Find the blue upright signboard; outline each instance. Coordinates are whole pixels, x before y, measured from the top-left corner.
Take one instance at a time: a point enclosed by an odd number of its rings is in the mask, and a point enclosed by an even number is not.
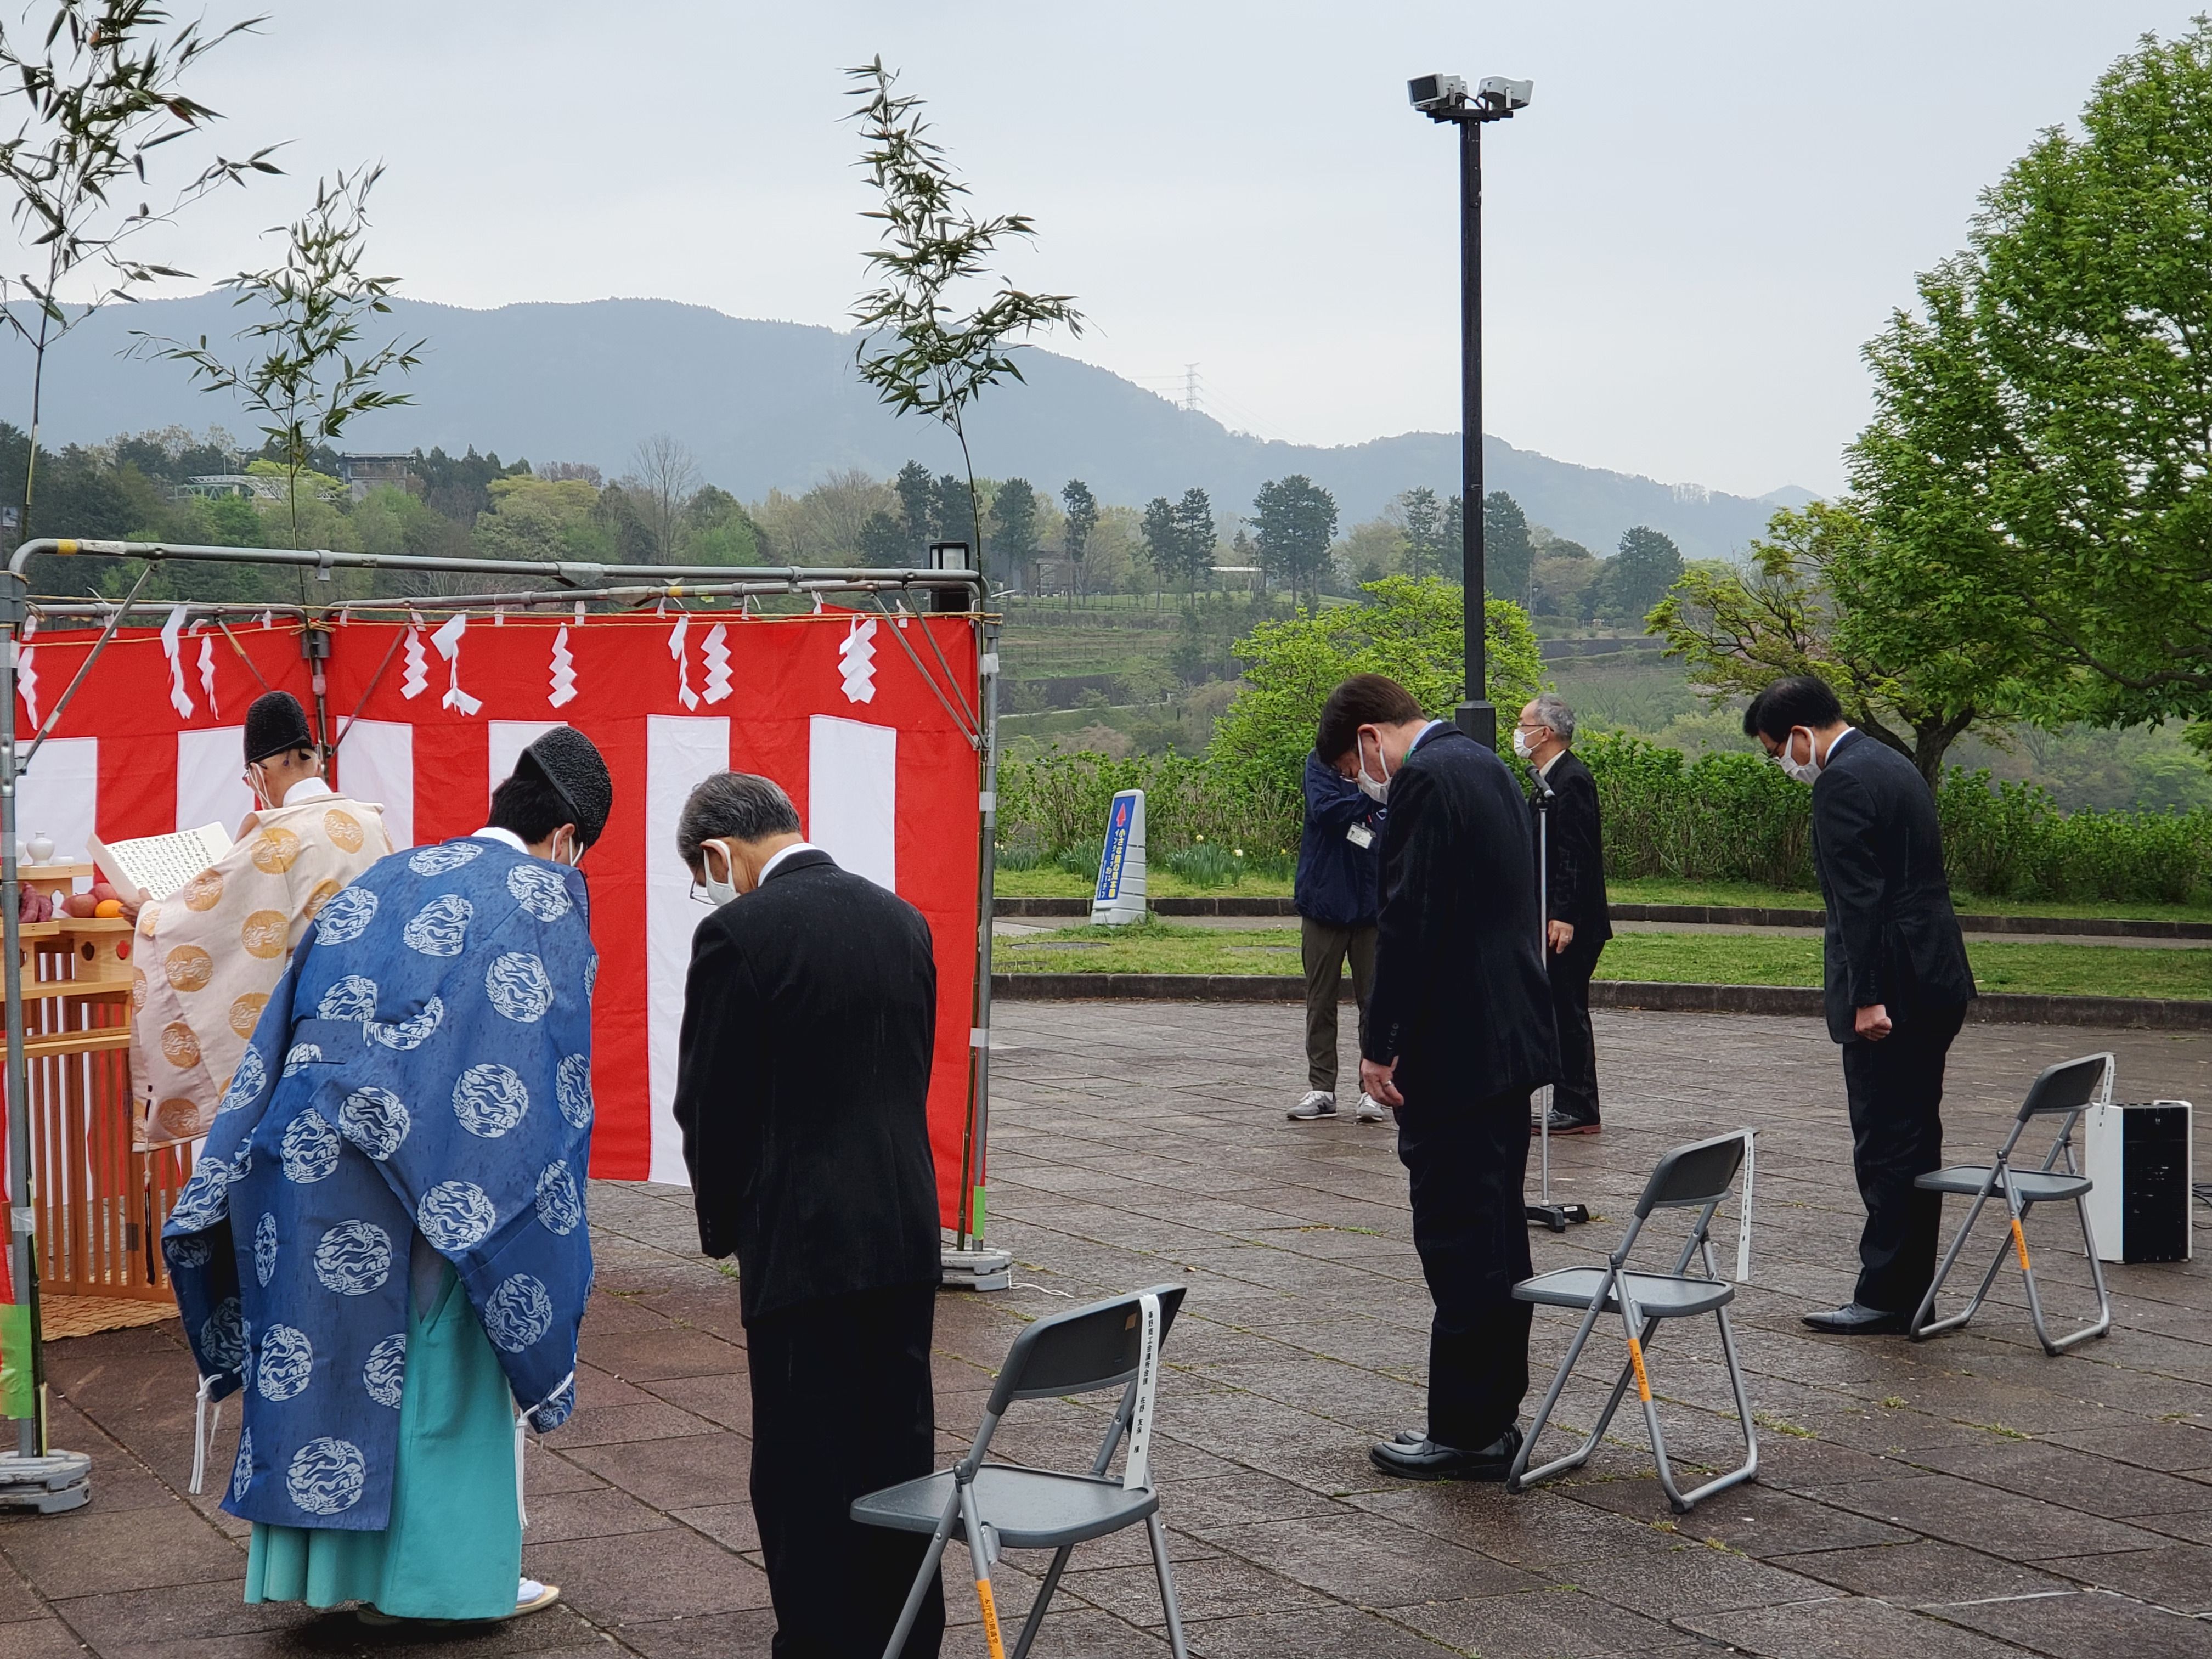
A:
[[[1114,796],[1093,902],[1097,905],[1113,905],[1121,898],[1130,834],[1139,793],[1127,790]]]

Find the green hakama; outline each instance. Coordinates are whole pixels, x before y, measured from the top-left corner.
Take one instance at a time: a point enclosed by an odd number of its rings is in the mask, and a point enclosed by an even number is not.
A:
[[[481,1620],[512,1615],[520,1575],[521,1530],[515,1406],[499,1359],[450,1265],[443,1268],[428,1315],[410,1303],[398,1447],[387,1528],[374,1531],[252,1524],[245,1592],[246,1602],[300,1601],[325,1609],[356,1601],[401,1618]]]

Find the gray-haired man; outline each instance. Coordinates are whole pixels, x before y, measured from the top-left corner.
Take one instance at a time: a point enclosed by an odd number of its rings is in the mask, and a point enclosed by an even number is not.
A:
[[[1513,738],[1514,752],[1533,766],[1550,794],[1545,832],[1547,881],[1547,954],[1560,1057],[1548,1125],[1550,1133],[1596,1133],[1601,1126],[1589,1000],[1590,981],[1605,942],[1612,937],[1604,877],[1600,809],[1594,780],[1587,766],[1570,751],[1577,725],[1571,708],[1555,694],[1543,693],[1523,707]]]
[[[926,1115],[935,1034],[935,972],[930,928],[915,908],[804,842],[792,801],[768,778],[726,771],[695,788],[679,818],[677,849],[712,908],[697,927],[687,984],[675,1104],[706,1255],[738,1257],[752,1402],[750,1493],[778,1624],[776,1655],[873,1656],[883,1653],[927,1544],[925,1537],[855,1525],[848,1514],[854,1498],[931,1471],[934,1435],[930,1350],[939,1260],[937,1188]],[[936,1584],[902,1651],[918,1659],[939,1652],[944,1605]]]

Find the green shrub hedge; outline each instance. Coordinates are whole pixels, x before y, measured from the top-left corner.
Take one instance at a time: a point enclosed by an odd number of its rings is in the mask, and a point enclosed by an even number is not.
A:
[[[1577,745],[1599,786],[1609,875],[1754,883],[1784,888],[1813,888],[1809,791],[1757,756],[1729,752],[1696,758],[1638,738],[1596,735]],[[2212,812],[2060,811],[2045,790],[2026,784],[1993,782],[1985,771],[1952,770],[1937,795],[1951,878],[1960,891],[2000,898],[2182,903],[2212,884]],[[1083,848],[1094,862],[1111,796],[1123,787],[1146,790],[1148,845],[1157,857],[1203,843],[1244,850],[1255,861],[1296,851],[1301,802],[1297,787],[1254,788],[1207,760],[1170,756],[1115,759],[1084,753],[1004,763],[1000,774],[1000,838],[1019,856],[1047,860]]]

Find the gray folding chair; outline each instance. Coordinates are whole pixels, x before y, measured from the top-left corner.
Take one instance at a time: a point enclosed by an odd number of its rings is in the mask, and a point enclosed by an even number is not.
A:
[[[862,1497],[850,1509],[854,1521],[932,1535],[931,1542],[885,1652],[885,1659],[898,1659],[956,1524],[961,1526],[972,1559],[988,1648],[994,1659],[1004,1652],[988,1571],[1003,1547],[1056,1551],[1013,1652],[1013,1659],[1027,1656],[1076,1544],[1146,1522],[1175,1659],[1188,1656],[1150,1465],[1150,1445],[1160,1346],[1186,1292],[1183,1285],[1164,1285],[1036,1321],[1017,1336],[998,1375],[974,1444],[956,1467]],[[983,1461],[991,1440],[1009,1405],[1018,1401],[1097,1392],[1117,1386],[1124,1394],[1089,1472],[1076,1474]],[[1105,1473],[1125,1432],[1129,1443],[1123,1475],[1117,1482]]]
[[[1506,1485],[1511,1492],[1583,1464],[1605,1435],[1632,1379],[1639,1393],[1661,1484],[1674,1512],[1684,1513],[1707,1496],[1755,1477],[1759,1462],[1754,1423],[1726,1308],[1735,1296],[1735,1285],[1717,1273],[1709,1233],[1715,1212],[1733,1188],[1738,1171],[1749,1166],[1753,1132],[1741,1130],[1667,1152],[1654,1169],[1624,1238],[1602,1267],[1568,1267],[1538,1275],[1515,1285],[1514,1297],[1533,1304],[1582,1310],[1584,1316],[1515,1460]],[[1743,1465],[1684,1493],[1674,1480],[1647,1370],[1647,1352],[1662,1321],[1714,1314],[1748,1453]],[[1620,1313],[1626,1336],[1628,1358],[1595,1426],[1575,1450],[1532,1470],[1528,1467],[1534,1449],[1601,1313]],[[1631,1272],[1626,1265],[1644,1224],[1656,1209],[1697,1209],[1698,1215],[1671,1273]],[[1747,1172],[1740,1226],[1739,1277],[1747,1273],[1750,1178]],[[1689,1272],[1694,1259],[1703,1267],[1701,1275]]]
[[[1949,1167],[1917,1177],[1914,1185],[1923,1190],[1971,1196],[1974,1200],[1911,1321],[1910,1333],[1915,1341],[1966,1324],[1984,1303],[2010,1249],[2022,1269],[2032,1324],[2045,1353],[2054,1356],[2081,1341],[2110,1333],[2111,1305],[2094,1239],[2086,1199],[2094,1184],[2075,1164],[2071,1139],[2077,1119],[2089,1105],[2111,1099],[2115,1057],[2108,1051],[2054,1065],[2036,1077],[2016,1115],[2011,1132],[1990,1165]],[[2099,1317],[2094,1323],[2061,1338],[2050,1334],[2022,1225],[2035,1204],[2067,1201],[2074,1204],[2098,1299]],[[1984,1205],[2001,1194],[2008,1210],[2008,1229],[1976,1292],[1963,1310],[1940,1321],[1932,1318],[1936,1300]],[[2059,1130],[2041,1164],[2026,1172],[2013,1168],[2012,1155],[2032,1118],[2059,1115]]]

